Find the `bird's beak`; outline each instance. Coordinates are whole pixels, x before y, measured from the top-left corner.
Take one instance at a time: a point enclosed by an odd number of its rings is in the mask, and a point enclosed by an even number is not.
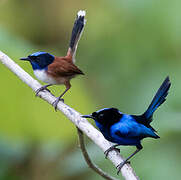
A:
[[[22,57],[24,58],[20,58],[20,60],[29,61],[30,61],[30,58],[28,57]]]
[[[84,118],[87,118],[96,119],[91,115],[84,115],[80,117]]]

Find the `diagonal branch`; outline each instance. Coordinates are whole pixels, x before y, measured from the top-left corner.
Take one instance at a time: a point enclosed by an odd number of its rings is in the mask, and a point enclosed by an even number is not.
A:
[[[102,134],[95,128],[84,118],[80,118],[80,113],[75,110],[62,102],[59,102],[57,109],[60,111],[71,121],[95,143],[98,147],[102,149],[103,152],[110,148],[112,144],[104,138]],[[2,64],[3,64],[9,68],[14,74],[31,88],[35,91],[41,87],[41,85],[38,81],[34,79],[18,65],[5,54],[4,53],[0,51],[0,60]],[[139,179],[129,164],[125,164],[121,170],[122,176],[127,180],[137,180]],[[109,153],[108,157],[112,162],[115,166],[116,166],[122,162],[123,162],[123,158],[121,157],[119,153],[114,150],[113,150]],[[39,97],[51,104],[56,100],[56,99],[57,98],[47,91],[39,93]]]
[[[80,147],[85,160],[89,167],[94,170],[94,171],[105,179],[108,180],[117,180],[116,178],[112,177],[106,173],[101,169],[94,164],[92,162],[86,150],[84,142],[83,132],[78,128],[77,127],[77,131],[79,138]]]

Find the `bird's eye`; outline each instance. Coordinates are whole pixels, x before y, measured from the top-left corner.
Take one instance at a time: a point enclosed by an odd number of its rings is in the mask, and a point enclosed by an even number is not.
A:
[[[103,118],[104,116],[104,114],[100,114],[99,117],[99,118]]]

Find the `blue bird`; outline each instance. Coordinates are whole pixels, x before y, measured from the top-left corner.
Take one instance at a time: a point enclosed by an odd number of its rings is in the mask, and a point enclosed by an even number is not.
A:
[[[131,115],[125,114],[119,111],[118,109],[114,108],[105,108],[98,111],[94,112],[90,115],[85,115],[81,117],[94,119],[95,122],[97,127],[99,128],[103,135],[107,140],[117,144],[115,144],[107,150],[105,152],[106,157],[107,157],[109,152],[114,149],[119,150],[119,149],[115,148],[120,145],[131,146],[136,146],[136,151],[130,155],[127,159],[117,166],[118,170],[118,175],[123,165],[129,162],[128,160],[141,150],[143,148],[141,144],[141,140],[147,137],[156,138],[154,139],[161,138],[156,134],[156,130],[149,124],[152,122],[153,118],[153,114],[158,107],[165,101],[168,94],[169,89],[171,85],[169,78],[170,77],[166,77],[166,78],[158,90],[147,110],[141,115]]]
[[[66,56],[61,57],[57,57],[49,53],[45,52],[36,52],[28,56],[29,57],[21,58],[20,60],[28,61],[31,63],[34,73],[37,78],[38,79],[46,83],[48,83],[47,85],[43,86],[36,91],[36,96],[37,96],[39,92],[44,90],[48,90],[47,87],[57,84],[64,84],[66,87],[65,91],[59,96],[53,104],[55,110],[57,109],[57,105],[60,100],[64,101],[63,100],[62,98],[67,91],[71,88],[70,80],[76,76],[79,75],[84,75],[84,74],[75,64],[75,57],[78,44],[79,41],[84,28],[85,23],[85,19],[84,19],[86,12],[81,10],[77,13],[77,14],[72,31],[72,33],[68,50]]]

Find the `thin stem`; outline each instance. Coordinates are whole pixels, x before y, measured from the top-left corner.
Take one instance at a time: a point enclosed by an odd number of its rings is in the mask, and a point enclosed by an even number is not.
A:
[[[110,180],[117,180],[116,178],[112,177],[106,173],[96,165],[92,162],[86,150],[84,142],[83,132],[77,127],[77,131],[79,139],[80,147],[85,160],[89,167],[94,170],[94,171],[105,179]]]

